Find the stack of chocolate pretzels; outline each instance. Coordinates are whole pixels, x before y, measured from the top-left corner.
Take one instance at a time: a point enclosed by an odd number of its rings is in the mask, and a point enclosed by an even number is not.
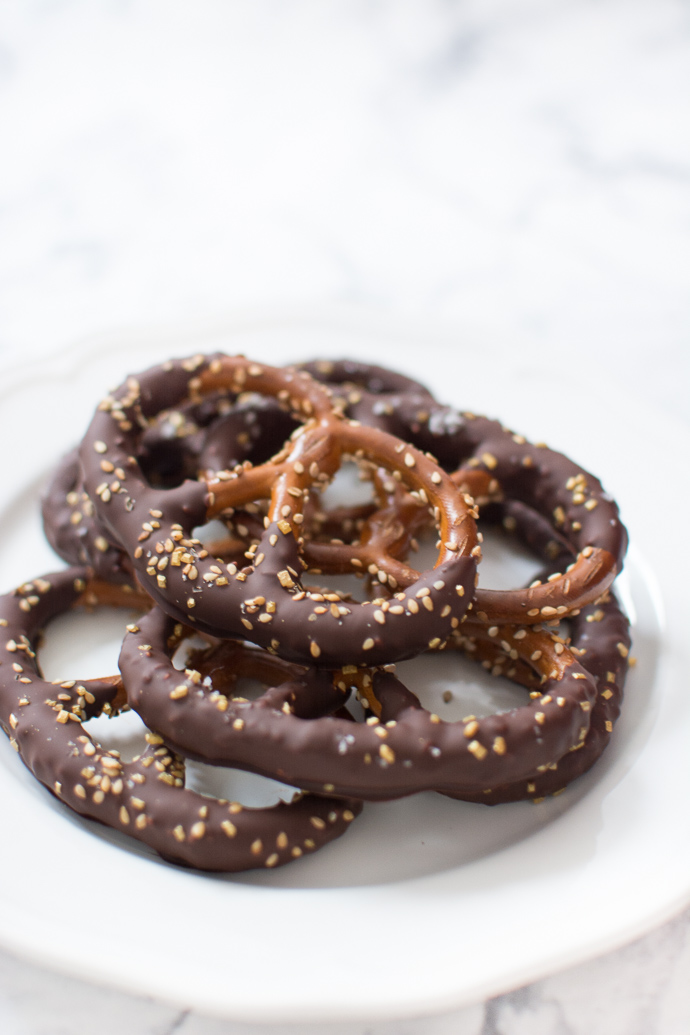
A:
[[[228,871],[280,865],[314,851],[346,830],[366,801],[386,800],[428,790],[486,805],[558,794],[600,756],[618,717],[630,643],[628,622],[608,590],[623,561],[627,538],[615,503],[594,477],[563,456],[512,433],[498,422],[443,406],[420,384],[386,369],[345,361],[280,368],[220,354],[167,362],[128,379],[100,403],[79,449],[62,461],[44,496],[43,515],[47,539],[71,567],[35,579],[0,599],[5,644],[0,657],[0,722],[28,768],[67,806],[145,842],[168,860],[206,870]],[[525,704],[510,711],[449,722],[428,711],[394,673],[395,663],[427,652],[460,650],[490,670],[526,687]],[[127,627],[117,675],[98,680],[46,682],[35,659],[39,633],[67,607],[124,603],[142,615]],[[294,801],[260,809],[200,795],[185,787],[185,759],[252,771],[296,787]],[[477,522],[497,525],[519,538],[542,562],[545,570],[530,586],[505,592],[477,586],[482,537]],[[88,719],[134,708],[148,728],[146,752],[129,762],[97,743],[84,726]],[[327,509],[323,494],[345,460],[371,482],[371,503]],[[436,529],[435,567],[421,573],[410,566],[417,538]],[[328,577],[345,573],[366,579],[367,600],[328,587]],[[267,687],[255,700],[237,695],[247,676]],[[207,525],[214,519],[223,523],[210,540]]]

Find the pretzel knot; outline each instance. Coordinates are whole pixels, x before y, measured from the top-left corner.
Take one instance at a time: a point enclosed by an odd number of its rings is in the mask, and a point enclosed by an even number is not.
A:
[[[85,489],[108,536],[126,551],[142,585],[170,616],[214,636],[240,636],[296,662],[339,668],[344,652],[352,665],[377,665],[407,658],[447,639],[463,619],[475,589],[476,565],[481,553],[471,507],[449,477],[427,454],[387,433],[344,418],[329,390],[304,372],[259,365],[243,357],[216,356],[169,362],[132,378],[102,402],[80,447]],[[308,566],[302,555],[304,517],[311,487],[323,488],[348,458],[386,468],[433,515],[440,536],[436,566],[381,606],[342,600],[339,594],[312,593],[301,586],[301,572]],[[221,390],[236,396],[249,392],[271,396],[301,424],[278,454],[265,464],[243,464],[170,489],[153,488],[146,480],[135,454],[142,434],[159,412]],[[261,536],[248,552],[250,563],[242,568],[209,555],[194,531],[209,520],[262,499],[270,500]]]
[[[358,363],[317,361],[304,366],[337,395],[349,416],[391,431],[437,456],[462,492],[471,494],[478,502],[519,500],[547,519],[555,532],[566,539],[572,556],[565,570],[553,572],[547,581],[524,588],[500,591],[479,586],[472,607],[472,617],[487,624],[520,622],[530,624],[566,616],[603,595],[621,569],[628,540],[615,501],[604,491],[598,479],[561,454],[541,444],[534,445],[496,421],[437,403],[423,387],[383,369]]]

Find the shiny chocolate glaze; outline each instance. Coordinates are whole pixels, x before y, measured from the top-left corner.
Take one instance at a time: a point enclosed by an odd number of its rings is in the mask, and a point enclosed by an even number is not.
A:
[[[561,577],[541,586],[505,591],[478,588],[472,616],[487,623],[514,622],[537,623],[556,614],[562,615],[590,603],[606,590],[622,567],[628,537],[614,500],[604,490],[598,479],[563,455],[540,444],[535,446],[497,421],[436,403],[426,391],[410,382],[396,391],[393,373],[359,364],[318,360],[306,365],[314,377],[328,384],[351,418],[388,430],[425,451],[431,452],[459,485],[474,496],[520,501],[548,520],[555,534],[566,539],[574,556],[570,570],[561,573]],[[368,369],[377,371],[370,380]]]
[[[126,693],[118,676],[101,680],[46,682],[35,657],[40,631],[57,615],[84,602],[91,606],[99,601],[99,587],[90,582],[88,569],[72,568],[37,578],[0,598],[0,628],[3,634],[0,650],[0,724],[27,767],[60,801],[79,814],[98,821],[148,845],[168,861],[205,870],[232,872],[252,868],[278,866],[311,852],[344,833],[361,808],[361,803],[302,794],[292,803],[257,809],[209,798],[185,788],[184,761],[164,746],[161,736],[149,733],[145,753],[130,762],[123,762],[116,751],[104,749],[90,736],[82,723],[102,713],[114,714],[126,704]],[[119,603],[128,603],[133,595],[121,592]],[[116,600],[111,588],[105,587],[105,599]]]
[[[417,699],[389,672],[377,671],[363,689],[381,716],[370,723],[356,723],[332,714],[340,697],[323,676],[319,695],[313,677],[303,677],[299,694],[292,681],[280,684],[256,702],[224,696],[218,709],[218,688],[198,680],[194,672],[182,674],[171,665],[169,644],[175,622],[155,607],[125,638],[119,661],[133,708],[180,753],[214,764],[232,764],[300,786],[373,800],[399,797],[421,790],[439,788],[471,792],[522,778],[541,765],[547,765],[581,742],[587,732],[596,686],[573,654],[555,645],[549,633],[504,627],[496,635],[527,662],[539,647],[543,656],[537,666],[544,679],[538,698],[525,706],[477,720],[447,722],[421,708]],[[310,687],[310,703],[300,703],[302,694]],[[343,675],[342,688],[349,691],[350,681]],[[228,666],[236,662],[230,653]]]
[[[446,639],[464,616],[474,590],[476,565],[480,552],[471,511],[448,477],[428,456],[387,434],[343,419],[333,406],[329,392],[304,373],[261,366],[240,357],[197,357],[156,367],[128,381],[100,405],[79,451],[86,488],[108,537],[125,548],[143,586],[168,614],[214,636],[242,636],[290,660],[332,668],[342,664],[377,665],[416,655],[438,637]],[[323,609],[323,595],[302,589],[301,526],[310,485],[324,485],[335,473],[343,455],[356,455],[387,467],[436,513],[441,535],[437,567],[423,574],[379,620],[372,605],[350,601]],[[270,464],[253,467],[248,463],[204,481],[188,481],[168,490],[154,489],[145,481],[136,457],[141,428],[162,411],[221,388],[231,392],[250,391],[274,396],[301,425],[290,444]],[[216,514],[269,495],[272,499],[264,533],[243,569],[221,565],[193,536],[193,530]],[[418,602],[423,596],[430,599],[422,608]]]

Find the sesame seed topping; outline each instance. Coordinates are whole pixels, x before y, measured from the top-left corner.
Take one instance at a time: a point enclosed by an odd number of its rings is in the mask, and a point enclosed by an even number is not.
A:
[[[391,747],[385,743],[380,745],[379,749],[379,753],[382,759],[391,764],[395,762],[395,754]]]

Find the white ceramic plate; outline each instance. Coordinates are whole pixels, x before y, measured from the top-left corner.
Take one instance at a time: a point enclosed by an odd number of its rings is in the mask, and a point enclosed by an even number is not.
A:
[[[528,436],[564,450],[597,473],[618,499],[633,540],[622,591],[634,625],[636,665],[629,678],[625,711],[602,763],[564,794],[543,803],[484,808],[427,794],[391,804],[369,806],[345,837],[310,858],[277,871],[218,878],[175,869],[118,836],[70,814],[31,778],[3,738],[0,744],[0,824],[5,836],[0,862],[0,944],[39,962],[82,976],[224,1016],[262,1022],[390,1018],[445,1011],[531,980],[622,943],[677,911],[690,897],[689,741],[687,560],[675,544],[688,541],[682,525],[690,500],[674,466],[690,447],[689,433],[657,416],[651,424],[621,398],[603,396],[593,384],[566,408],[556,376],[522,367],[518,356],[472,340],[471,378],[462,369],[464,349],[452,336],[414,335],[389,326],[317,319],[244,324],[177,334],[127,334],[84,344],[31,372],[9,372],[0,396],[0,437],[5,489],[0,517],[0,591],[60,566],[42,538],[37,506],[39,487],[59,454],[81,436],[97,398],[127,374],[165,357],[221,348],[273,363],[317,356],[347,355],[387,363],[423,378],[444,401],[499,417]],[[50,633],[43,658],[49,675],[94,675],[113,670],[119,619],[102,615]],[[502,704],[504,690],[484,687],[475,670],[442,658],[433,669],[412,662],[408,675],[428,682],[427,699],[438,701],[444,687],[455,686],[448,717],[464,713],[467,694],[485,693],[484,708]],[[666,505],[673,486],[673,509],[661,516],[653,495],[662,486]],[[274,788],[255,783],[240,792],[269,800]],[[508,578],[522,578],[525,561],[508,557]]]

